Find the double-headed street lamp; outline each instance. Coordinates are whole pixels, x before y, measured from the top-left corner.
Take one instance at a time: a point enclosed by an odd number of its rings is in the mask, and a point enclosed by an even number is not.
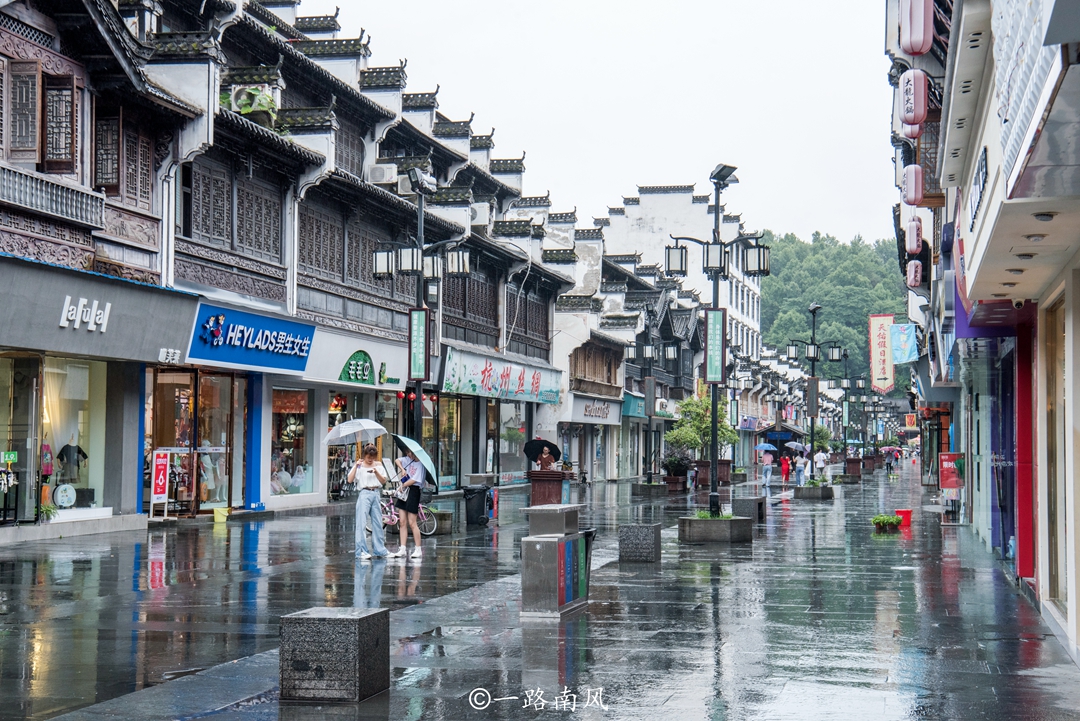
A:
[[[748,251],[743,273],[749,276],[760,276],[769,275],[769,247],[758,244],[761,235],[742,236],[729,243],[723,243],[720,236],[721,214],[719,199],[721,191],[739,180],[734,176],[735,166],[719,164],[709,176],[714,186],[714,225],[712,242],[705,242],[695,238],[670,236],[676,244],[665,248],[665,257],[668,274],[674,276],[686,276],[688,268],[688,248],[681,246],[679,242],[691,242],[703,246],[703,270],[712,279],[713,289],[712,311],[720,310],[719,282],[730,278],[729,248],[741,242],[754,241]],[[710,515],[719,517],[720,509],[718,486],[718,389],[721,379],[715,379],[711,382]],[[726,328],[719,341],[726,344]]]
[[[428,286],[437,282],[444,276],[467,276],[470,272],[469,250],[458,247],[460,240],[449,240],[425,246],[424,235],[425,203],[426,197],[438,191],[435,179],[418,168],[412,168],[407,172],[412,190],[417,196],[417,231],[414,248],[406,245],[395,250],[387,249],[373,251],[373,277],[378,280],[392,278],[395,273],[416,276],[416,311],[423,314],[423,353],[428,354],[427,296],[431,294]],[[410,375],[415,381],[416,387],[412,394],[414,431],[417,441],[422,442],[423,404],[423,384],[427,379],[421,374],[414,374],[410,363]],[[440,255],[440,251],[447,245],[453,246]],[[410,318],[410,329],[414,319]]]

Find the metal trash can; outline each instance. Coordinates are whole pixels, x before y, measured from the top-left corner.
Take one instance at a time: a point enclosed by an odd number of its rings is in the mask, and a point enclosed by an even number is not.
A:
[[[462,487],[465,505],[467,525],[487,525],[488,521],[487,508],[487,492],[489,487],[485,485],[470,485]]]

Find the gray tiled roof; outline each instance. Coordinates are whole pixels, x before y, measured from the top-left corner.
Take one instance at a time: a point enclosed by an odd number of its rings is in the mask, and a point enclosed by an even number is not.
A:
[[[438,102],[437,97],[439,90],[438,84],[436,90],[432,92],[404,93],[402,96],[402,102],[403,108],[417,109],[438,108]]]
[[[548,214],[548,224],[572,224],[577,222],[576,209],[570,212],[552,213]]]
[[[473,196],[471,188],[465,187],[442,187],[437,189],[434,195],[429,198],[428,202],[437,205],[470,205],[473,201]]]
[[[528,237],[532,235],[532,224],[531,220],[526,219],[524,220],[498,220],[493,222],[492,236],[517,237]]]
[[[273,66],[268,65],[224,68],[221,82],[223,86],[245,84],[273,84],[279,82],[281,78],[280,64]]]
[[[365,41],[362,34],[360,38],[341,39],[304,40],[291,43],[295,49],[311,57],[337,56],[354,57],[370,57],[371,53],[370,46],[370,37]]]
[[[437,137],[471,137],[471,123],[474,115],[471,115],[468,121],[453,121],[441,119],[437,120],[433,125],[432,134]]]
[[[570,248],[550,248],[542,250],[542,262],[547,263],[554,264],[573,263],[577,261],[577,256],[574,250]]]
[[[525,156],[523,152],[523,156],[519,159],[491,159],[489,166],[489,170],[492,174],[507,173],[520,173],[525,171],[524,160]]]
[[[182,57],[193,57],[204,55],[217,59],[222,65],[227,62],[225,57],[221,50],[218,39],[211,33],[207,31],[179,32],[157,33],[150,36],[149,41],[153,49],[153,58]]]
[[[516,207],[551,207],[550,195],[550,191],[544,196],[523,196],[518,199],[511,204]]]
[[[696,204],[699,203],[708,203],[711,198],[707,195],[692,195],[692,202]]]
[[[277,119],[276,126],[283,129],[295,130],[303,128],[311,129],[316,128],[331,128],[337,125],[333,106],[321,108],[283,108],[277,111]]]
[[[624,206],[639,205],[640,203],[640,197],[623,197]]]
[[[605,227],[610,226],[610,218],[593,218],[593,225],[596,227]]]
[[[575,240],[603,240],[604,238],[603,232],[601,228],[588,228],[584,229],[575,229],[574,234]]]
[[[624,216],[625,214],[625,207],[608,207],[608,215],[611,216],[617,216],[615,215]]]
[[[309,16],[297,17],[294,26],[298,31],[305,32],[336,32],[341,30],[341,26],[337,19],[337,12],[333,15]]]
[[[494,148],[493,136],[494,134],[494,127],[490,134],[484,135],[473,135],[470,140],[470,149],[490,149]]]
[[[664,194],[687,193],[692,193],[694,189],[695,185],[668,185],[664,186],[637,186],[640,194]]]
[[[589,295],[562,295],[556,301],[555,307],[556,311],[575,311],[600,312],[602,309],[602,300]]]
[[[359,73],[359,88],[370,88],[403,89],[407,83],[407,76],[404,63],[398,66],[377,67],[364,69]]]

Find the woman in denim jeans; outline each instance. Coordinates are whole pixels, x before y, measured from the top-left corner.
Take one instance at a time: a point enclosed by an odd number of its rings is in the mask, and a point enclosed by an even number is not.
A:
[[[386,472],[378,461],[378,450],[372,443],[364,447],[362,460],[358,460],[348,474],[348,483],[355,483],[359,490],[356,508],[356,552],[361,559],[370,559],[373,555],[380,558],[387,556],[380,504],[380,492],[386,480]],[[373,549],[369,552],[366,541],[365,526],[370,523]]]

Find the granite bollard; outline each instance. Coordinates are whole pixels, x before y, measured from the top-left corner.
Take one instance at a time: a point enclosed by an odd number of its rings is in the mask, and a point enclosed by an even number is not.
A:
[[[280,620],[280,697],[282,701],[297,701],[318,703],[335,702],[359,702],[388,690],[390,686],[389,637],[389,609],[338,607],[333,608],[320,607],[282,616]]]
[[[657,562],[661,560],[661,523],[652,524],[628,524],[619,526],[619,562],[627,561],[636,562]]]

